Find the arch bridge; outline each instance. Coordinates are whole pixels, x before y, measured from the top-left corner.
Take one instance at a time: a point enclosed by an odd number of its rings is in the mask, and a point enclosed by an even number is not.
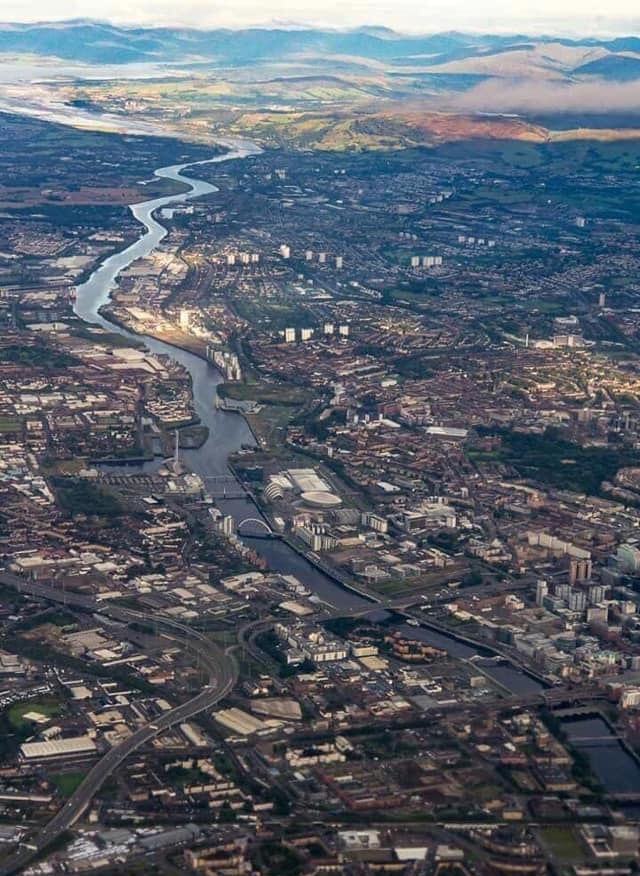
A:
[[[244,534],[251,537],[264,538],[276,537],[276,533],[272,529],[264,520],[252,517],[248,517],[239,522],[237,526],[237,530],[238,534],[242,534],[243,527],[245,529]],[[246,530],[245,527],[249,524],[260,527],[262,531],[260,534]]]

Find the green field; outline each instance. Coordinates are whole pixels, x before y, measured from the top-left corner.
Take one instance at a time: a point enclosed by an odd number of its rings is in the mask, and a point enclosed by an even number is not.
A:
[[[233,307],[237,315],[253,326],[259,326],[271,331],[283,330],[287,327],[301,328],[309,326],[313,327],[316,323],[313,311],[302,301],[297,297],[290,297],[276,300],[252,299],[245,297],[236,297],[233,302]]]
[[[57,774],[50,776],[49,780],[63,797],[70,797],[75,791],[84,779],[87,773],[80,771]]]
[[[283,445],[284,434],[294,415],[292,408],[288,407],[271,405],[263,408],[259,413],[248,415],[247,419],[253,432],[263,446],[268,447],[271,452],[277,452]]]
[[[558,860],[565,864],[575,864],[584,860],[585,854],[582,849],[581,844],[574,827],[569,825],[563,826],[549,826],[542,828],[542,838],[544,843]]]
[[[288,384],[260,383],[234,383],[222,383],[218,388],[219,395],[223,398],[246,401],[250,400],[266,405],[293,406],[305,404],[309,397],[309,392],[306,388]]]
[[[23,715],[33,712],[38,712],[47,716],[51,719],[59,715],[62,710],[62,704],[59,700],[51,699],[43,699],[28,702],[16,704],[10,708],[8,713],[9,721],[15,729],[20,729],[31,726],[31,722],[27,719]]]
[[[255,435],[264,445],[275,448],[282,445],[284,431],[298,411],[310,398],[309,389],[290,384],[277,384],[259,382],[255,383],[223,383],[218,388],[220,397],[241,401],[253,401],[263,406],[259,412],[246,416]]]
[[[0,433],[11,433],[23,430],[22,429],[23,421],[20,417],[4,416],[0,416]]]
[[[408,593],[415,589],[420,589],[425,586],[425,582],[419,579],[403,579],[391,578],[386,580],[373,583],[369,585],[369,589],[388,597],[398,596],[405,593]]]

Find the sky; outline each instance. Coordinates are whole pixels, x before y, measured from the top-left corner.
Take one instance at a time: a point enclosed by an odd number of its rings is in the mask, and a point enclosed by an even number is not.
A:
[[[598,0],[485,0],[481,3],[470,0],[384,0],[269,0],[234,0],[224,3],[216,0],[103,0],[1,0],[0,19],[4,21],[48,21],[72,18],[95,18],[120,24],[183,25],[198,27],[238,27],[260,24],[310,24],[342,28],[363,25],[382,25],[403,31],[427,33],[455,29],[490,32],[512,32],[572,34],[581,35],[640,34],[640,8],[636,0],[610,0],[605,4]]]

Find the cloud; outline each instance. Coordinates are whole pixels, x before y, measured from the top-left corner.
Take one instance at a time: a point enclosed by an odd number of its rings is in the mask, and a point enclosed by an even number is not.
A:
[[[526,80],[491,80],[480,84],[466,92],[453,98],[453,108],[460,111],[515,113],[526,112],[546,113],[551,112],[640,112],[640,79],[627,82],[580,82],[567,84]]]
[[[507,3],[503,0],[487,0],[481,5],[464,0],[407,0],[400,4],[392,0],[353,0],[346,4],[341,0],[236,0],[229,5],[211,0],[137,0],[133,3],[129,0],[1,0],[0,18],[5,21],[31,21],[91,17],[122,23],[154,25],[187,25],[196,27],[241,26],[287,20],[341,28],[365,24],[381,24],[407,31],[431,33],[452,28],[486,32],[570,33],[585,36],[591,34],[636,33],[640,24],[636,0],[610,0],[604,10],[600,0],[566,0],[560,6],[556,0],[520,0],[516,3]]]

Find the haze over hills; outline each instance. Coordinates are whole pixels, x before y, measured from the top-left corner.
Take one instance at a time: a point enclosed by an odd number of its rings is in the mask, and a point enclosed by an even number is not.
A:
[[[487,75],[538,73],[568,76],[591,75],[625,79],[640,71],[640,38],[632,36],[607,40],[542,37],[467,34],[454,32],[409,37],[386,28],[367,27],[344,31],[307,28],[200,29],[125,27],[102,22],[79,21],[33,24],[0,24],[0,52],[56,57],[63,60],[96,64],[161,63],[178,64],[246,65],[294,60],[306,55],[343,56],[356,60],[413,67],[427,66],[435,72],[445,73]]]
[[[158,126],[176,136],[206,142],[225,134],[247,135],[265,144],[324,149],[391,149],[475,137],[545,141],[561,130],[564,136],[611,138],[640,136],[640,36],[617,37],[613,39],[542,37],[451,32],[414,36],[379,27],[336,30],[299,27],[211,29],[125,27],[102,22],[77,20],[51,23],[0,25],[0,70],[5,85],[0,91],[0,108],[68,120],[90,126],[99,115],[108,128],[120,120]]]

